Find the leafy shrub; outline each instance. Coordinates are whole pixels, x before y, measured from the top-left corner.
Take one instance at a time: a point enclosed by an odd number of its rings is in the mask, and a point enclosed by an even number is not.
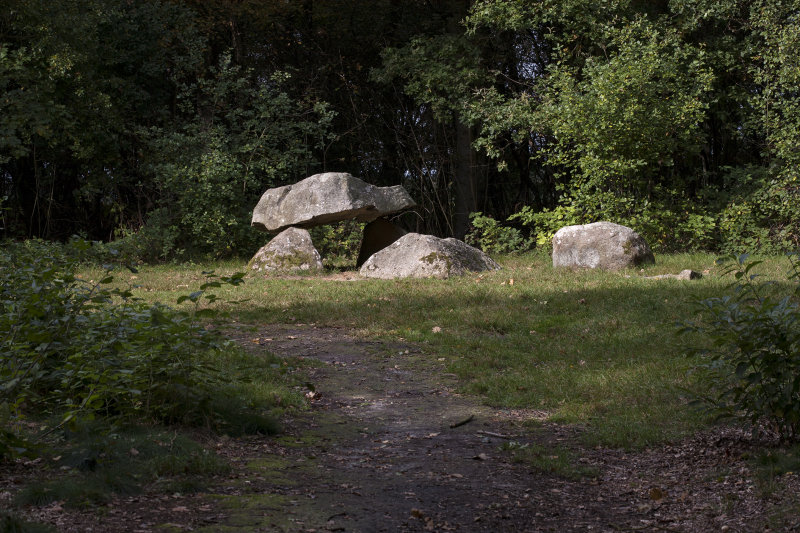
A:
[[[208,290],[224,283],[236,285],[242,282],[243,273],[223,278],[207,272],[207,281],[196,291],[180,297],[178,303],[187,300],[196,304],[189,312],[179,312],[160,304],[147,305],[137,300],[127,288],[111,287],[113,266],[108,264],[99,280],[84,280],[76,274],[77,265],[92,253],[92,246],[84,241],[75,241],[63,247],[36,242],[6,245],[0,254],[0,402],[9,414],[6,425],[29,412],[58,415],[62,426],[96,418],[121,423],[146,420],[200,424],[219,427],[220,417],[215,416],[214,407],[226,394],[235,394],[224,387],[226,379],[215,367],[211,356],[229,348],[228,343],[218,333],[204,329],[197,319],[212,313],[200,306],[201,302],[212,302],[217,298]],[[24,447],[10,432],[0,433],[0,454],[20,453]]]
[[[686,329],[704,334],[710,341],[710,346],[694,351],[704,354],[703,375],[712,393],[700,400],[719,416],[748,419],[754,425],[763,420],[771,424],[785,440],[800,438],[800,305],[797,298],[800,294],[800,254],[789,254],[791,269],[789,276],[790,286],[759,282],[757,275],[752,273],[759,261],[748,262],[747,254],[738,256],[726,272],[733,272],[736,280],[732,294],[705,300],[700,304],[704,314],[702,321],[688,324]]]
[[[551,209],[535,212],[528,206],[509,217],[509,221],[516,221],[530,228],[536,246],[549,247],[556,232],[564,226],[602,221],[610,221],[630,227],[642,235],[655,252],[665,252],[714,249],[717,236],[717,221],[714,214],[696,210],[689,202],[675,193],[656,188],[655,197],[649,201],[638,201],[633,198],[595,191],[592,195],[578,195],[573,198],[566,198],[563,204]],[[665,199],[670,197],[669,204]]]
[[[144,226],[133,231],[121,229],[131,249],[138,251],[145,260],[182,259],[200,257],[229,257],[256,252],[263,235],[249,227],[252,210],[265,189],[283,184],[306,172],[313,161],[313,144],[323,142],[333,115],[321,102],[313,106],[293,100],[282,88],[289,76],[278,72],[263,82],[255,83],[253,74],[234,65],[229,54],[224,54],[209,76],[184,86],[177,96],[179,113],[183,119],[168,127],[147,129],[140,132],[147,141],[148,148],[142,166],[158,189],[157,204],[149,212]]]
[[[544,210],[536,213],[530,206],[524,206],[520,212],[510,215],[509,220],[517,220],[522,224],[531,228],[532,234],[532,239],[538,247],[547,247],[551,246],[553,237],[560,228],[566,226],[581,223],[580,218],[574,206],[568,205],[563,206],[559,206],[551,210]]]
[[[487,253],[508,253],[527,249],[529,244],[517,228],[503,226],[491,216],[484,215],[480,212],[470,213],[471,229],[464,240],[469,244],[475,246]]]
[[[349,220],[334,224],[330,224],[314,227],[309,230],[314,245],[317,249],[326,264],[343,265],[351,266],[355,264],[359,251],[365,224],[354,220]]]
[[[727,253],[740,253],[744,250],[756,250],[763,253],[781,253],[800,247],[800,183],[797,179],[797,175],[790,172],[782,174],[771,168],[750,166],[730,170],[726,176],[724,191],[733,191],[733,193],[724,193],[725,204],[720,213],[721,249]]]

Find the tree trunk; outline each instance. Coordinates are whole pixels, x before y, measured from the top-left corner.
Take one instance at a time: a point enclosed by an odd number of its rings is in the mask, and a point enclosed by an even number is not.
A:
[[[463,239],[469,228],[469,217],[470,213],[481,210],[485,191],[485,181],[482,170],[478,164],[477,155],[472,146],[474,135],[472,128],[456,119],[455,130],[456,134],[455,151],[455,159],[453,183],[454,202],[453,225],[454,236],[459,239]]]

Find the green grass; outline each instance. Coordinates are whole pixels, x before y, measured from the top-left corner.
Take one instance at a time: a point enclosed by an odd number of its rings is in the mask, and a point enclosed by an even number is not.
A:
[[[720,294],[732,279],[721,277],[711,254],[658,256],[657,265],[620,272],[554,270],[547,255],[533,253],[498,257],[503,270],[445,280],[329,280],[316,275],[293,280],[253,275],[242,287],[217,289],[221,301],[213,304],[241,323],[310,323],[351,328],[363,336],[422,343],[427,357],[445,358],[449,371],[458,375],[464,392],[480,395],[492,406],[546,410],[553,421],[581,425],[586,444],[631,448],[646,446],[687,435],[706,424],[701,414],[688,408],[686,390],[693,386],[689,373],[696,361],[684,355],[686,345],[699,342],[691,336],[678,337],[676,323],[693,318],[697,300]],[[229,275],[245,266],[230,262],[211,265],[145,267],[137,274],[121,274],[120,281],[141,285],[134,293],[145,300],[173,303],[178,295],[194,290],[203,280],[203,269]],[[707,272],[701,281],[645,280],[644,275],[676,273],[686,268]],[[768,259],[761,269],[767,277],[780,278],[787,265],[779,259]]]
[[[499,448],[503,451],[511,453],[512,461],[518,463],[523,463],[538,471],[548,474],[553,474],[568,480],[577,481],[587,478],[598,478],[599,472],[596,468],[578,463],[579,460],[572,451],[562,446],[554,446],[548,447],[533,443],[527,444],[522,444],[510,440]]]
[[[205,488],[212,476],[226,474],[230,466],[213,452],[206,449],[181,431],[150,427],[129,428],[109,434],[98,432],[94,426],[88,425],[75,432],[66,432],[58,442],[51,443],[52,453],[44,457],[42,481],[28,483],[16,496],[17,505],[42,505],[59,500],[72,507],[86,507],[106,503],[115,494],[136,494],[146,485],[162,492],[192,492]]]

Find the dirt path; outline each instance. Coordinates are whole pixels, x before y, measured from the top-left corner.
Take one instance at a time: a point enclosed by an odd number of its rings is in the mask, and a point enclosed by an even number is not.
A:
[[[269,489],[290,498],[288,524],[277,521],[251,525],[298,531],[513,531],[562,530],[567,519],[576,530],[601,529],[612,515],[599,485],[590,483],[581,489],[580,499],[571,490],[572,484],[509,462],[510,455],[497,448],[510,441],[525,443],[520,419],[543,414],[492,410],[453,392],[454,379],[432,363],[419,364],[420,349],[399,343],[392,344],[354,339],[341,330],[306,327],[285,327],[262,331],[270,350],[279,354],[313,357],[325,363],[311,371],[310,379],[314,385],[311,416],[292,430],[293,436],[282,440],[287,471],[297,470]]]
[[[311,409],[286,424],[286,432],[278,438],[252,437],[209,442],[235,466],[231,475],[218,480],[212,494],[121,497],[106,509],[78,512],[51,506],[30,512],[30,516],[57,524],[60,531],[223,531],[350,532],[443,531],[482,532],[598,531],[799,531],[797,499],[799,476],[785,476],[779,489],[765,499],[754,484],[744,457],[757,446],[732,429],[708,433],[679,444],[635,453],[579,447],[576,430],[544,422],[538,429],[522,421],[547,417],[543,412],[492,409],[455,392],[456,380],[423,346],[358,339],[346,330],[305,325],[272,325],[242,335],[242,342],[280,355],[311,358],[320,362],[309,371]],[[510,447],[522,448],[534,444],[546,460],[549,450],[572,448],[574,468],[594,471],[593,476],[573,480],[514,461]]]
[[[544,453],[552,446],[575,446],[575,431],[551,424],[534,431],[522,420],[546,417],[546,412],[495,410],[454,392],[455,378],[421,348],[404,344],[359,340],[344,330],[298,326],[276,326],[259,332],[270,351],[279,354],[316,358],[324,364],[310,372],[314,390],[311,414],[295,423],[290,436],[282,438],[274,451],[284,465],[282,477],[269,481],[277,462],[267,459],[264,481],[253,486],[251,502],[232,512],[229,522],[262,531],[706,531],[718,530],[747,531],[764,521],[766,511],[741,458],[750,444],[735,432],[702,435],[683,444],[633,454],[611,450],[575,450],[577,466],[595,469],[596,478],[570,481],[555,474],[539,472],[528,464],[513,462],[508,443],[544,445]],[[258,469],[258,455],[251,455],[249,465]],[[262,494],[271,495],[258,504]]]

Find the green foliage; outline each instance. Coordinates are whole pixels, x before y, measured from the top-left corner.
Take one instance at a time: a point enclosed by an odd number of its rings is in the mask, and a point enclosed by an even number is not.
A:
[[[355,263],[359,252],[365,224],[354,220],[350,220],[334,224],[329,224],[312,228],[309,231],[315,247],[319,252],[326,264],[336,264],[352,267]]]
[[[467,212],[479,209],[499,221],[527,206],[540,215],[530,226],[541,243],[561,221],[588,222],[605,219],[635,227],[659,251],[699,249],[785,251],[798,245],[800,110],[800,29],[797,0],[690,0],[665,2],[564,0],[483,0],[467,3],[364,1],[342,3],[228,2],[210,8],[202,2],[103,0],[7,0],[0,14],[0,189],[3,235],[65,239],[77,232],[102,241],[122,237],[128,252],[146,260],[250,255],[260,243],[248,226],[249,211],[264,188],[291,182],[318,169],[350,171],[376,184],[404,182],[419,203],[419,229],[438,234],[464,231]]]
[[[610,220],[628,225],[643,234],[657,251],[704,249],[786,251],[798,244],[797,131],[798,39],[796,1],[691,0],[687,2],[645,3],[622,0],[599,4],[582,0],[559,0],[531,3],[502,0],[476,1],[467,20],[468,33],[476,37],[485,31],[513,31],[519,36],[531,35],[521,58],[523,79],[518,85],[499,83],[479,89],[468,104],[468,117],[481,128],[476,145],[498,160],[498,167],[512,172],[520,155],[508,147],[527,143],[545,187],[531,207],[538,215],[530,223],[540,245],[547,242],[562,220],[577,223]]]
[[[516,228],[503,226],[496,220],[490,216],[486,216],[479,212],[469,214],[472,228],[464,240],[469,244],[475,246],[487,253],[492,254],[506,253],[524,251],[529,248],[529,244],[523,237],[520,231]]]
[[[333,116],[322,104],[307,106],[294,101],[280,87],[286,80],[286,75],[276,74],[267,82],[256,84],[224,55],[208,76],[183,87],[178,97],[182,119],[176,127],[152,128],[146,133],[150,151],[145,166],[160,192],[157,206],[150,214],[140,236],[130,235],[134,248],[144,253],[144,259],[156,259],[206,256],[217,257],[247,254],[258,248],[262,235],[250,228],[252,209],[265,189],[282,184],[305,170],[312,159],[310,148],[325,141],[327,124]]]
[[[798,198],[800,187],[795,176],[774,168],[756,167],[742,167],[729,170],[726,176],[726,185],[719,195],[723,200],[725,205],[720,214],[720,248],[727,253],[741,253],[745,250],[756,250],[763,253],[779,253],[798,247],[800,243],[800,202]]]
[[[800,158],[797,147],[800,142],[800,95],[796,90],[800,82],[800,14],[797,0],[759,0],[753,4],[751,11],[754,33],[760,50],[753,67],[755,80],[762,84],[763,93],[753,96],[753,105],[760,113],[760,119],[766,132],[771,152],[781,159],[779,163],[789,180],[796,183]]]
[[[124,0],[32,1],[13,0],[0,15],[0,88],[7,97],[0,99],[0,194],[8,197],[9,210],[5,234],[67,239],[71,234],[82,233],[98,239],[128,236],[128,249],[147,259],[250,254],[256,234],[249,230],[249,212],[265,188],[297,178],[313,160],[310,152],[326,141],[325,130],[333,115],[319,100],[290,97],[283,85],[289,77],[274,70],[255,72],[239,67],[223,49],[211,51],[198,14],[185,2],[128,2]],[[135,233],[144,225],[149,226],[138,240]]]
[[[487,75],[478,68],[480,61],[480,52],[465,36],[452,34],[432,37],[415,37],[404,48],[396,49],[389,48],[383,51],[383,69],[374,71],[373,78],[377,81],[388,82],[395,78],[401,78],[405,83],[404,92],[430,105],[435,116],[440,120],[449,120],[454,110],[457,112],[463,109],[463,102],[476,85],[486,81]]]
[[[75,241],[63,247],[30,241],[22,244],[7,244],[0,254],[0,324],[2,361],[0,365],[0,403],[9,410],[9,423],[30,413],[52,413],[60,418],[59,426],[70,426],[81,420],[101,419],[114,424],[148,421],[205,425],[223,431],[229,426],[223,414],[233,410],[229,404],[223,413],[215,413],[215,406],[227,398],[236,398],[236,390],[225,386],[227,379],[213,359],[232,346],[217,333],[206,329],[197,320],[214,314],[202,303],[213,303],[217,298],[209,289],[242,283],[243,273],[220,277],[206,271],[206,281],[199,289],[177,299],[194,304],[187,312],[179,312],[160,304],[145,304],[133,297],[130,289],[111,286],[113,266],[106,265],[98,279],[85,280],[76,274],[77,265],[95,253],[85,241]],[[5,432],[2,441],[3,453],[23,451],[13,434]],[[243,413],[252,410],[240,402],[237,410]],[[254,422],[249,427],[267,427],[267,422]]]
[[[676,31],[653,23],[645,18],[636,18],[621,28],[608,28],[606,57],[589,57],[579,70],[565,62],[556,63],[551,69],[543,94],[542,119],[552,130],[555,142],[550,155],[553,161],[576,169],[582,178],[573,187],[580,189],[590,188],[603,191],[644,193],[647,182],[673,165],[674,156],[698,151],[698,134],[706,106],[704,98],[712,82],[711,71],[705,66],[703,51],[682,43]]]
[[[129,204],[135,198],[145,202],[150,188],[140,180],[135,168],[141,156],[142,143],[135,132],[142,127],[156,124],[168,118],[174,87],[163,78],[167,72],[180,82],[203,61],[203,43],[188,9],[172,2],[127,2],[123,0],[9,0],[0,14],[0,90],[5,96],[0,101],[0,162],[11,209],[6,234],[66,238],[80,230],[107,240],[114,226],[142,207]]]
[[[676,202],[675,210],[654,202],[649,202],[637,211],[632,200],[625,214],[604,212],[602,203],[589,210],[580,210],[574,203],[536,212],[529,206],[510,216],[508,220],[517,220],[523,225],[531,228],[532,238],[539,247],[550,248],[555,233],[564,226],[589,223],[604,220],[612,220],[635,229],[650,245],[657,252],[691,251],[706,250],[714,246],[717,230],[717,219],[713,216],[696,212],[688,201]],[[591,200],[599,201],[600,197],[596,196]]]
[[[539,122],[551,131],[554,141],[546,153],[548,163],[562,166],[569,173],[570,181],[564,186],[560,203],[563,209],[539,217],[539,242],[554,229],[559,219],[576,219],[581,223],[609,220],[634,227],[659,251],[696,249],[708,243],[713,222],[697,212],[676,188],[682,180],[672,172],[676,157],[684,158],[699,151],[699,133],[707,104],[705,100],[712,78],[702,51],[682,43],[678,32],[637,17],[622,28],[609,27],[607,33],[606,56],[590,57],[577,68],[572,61],[562,61],[552,66],[542,88],[542,103],[538,109]]]
[[[552,239],[555,233],[562,227],[582,223],[574,206],[559,206],[551,210],[545,210],[538,212],[534,212],[530,206],[524,206],[522,210],[510,216],[509,220],[518,220],[523,225],[530,227],[532,232],[532,239],[538,247],[549,248],[552,243]]]
[[[791,266],[788,286],[760,282],[753,270],[761,261],[749,261],[746,254],[740,255],[726,271],[734,273],[736,281],[732,294],[703,300],[701,308],[704,313],[701,321],[689,324],[686,329],[704,334],[711,343],[700,351],[707,361],[702,368],[711,392],[707,397],[702,398],[709,408],[720,416],[746,419],[754,426],[765,420],[784,439],[800,438],[800,304],[797,299],[800,294],[800,255],[794,253],[789,255]]]

